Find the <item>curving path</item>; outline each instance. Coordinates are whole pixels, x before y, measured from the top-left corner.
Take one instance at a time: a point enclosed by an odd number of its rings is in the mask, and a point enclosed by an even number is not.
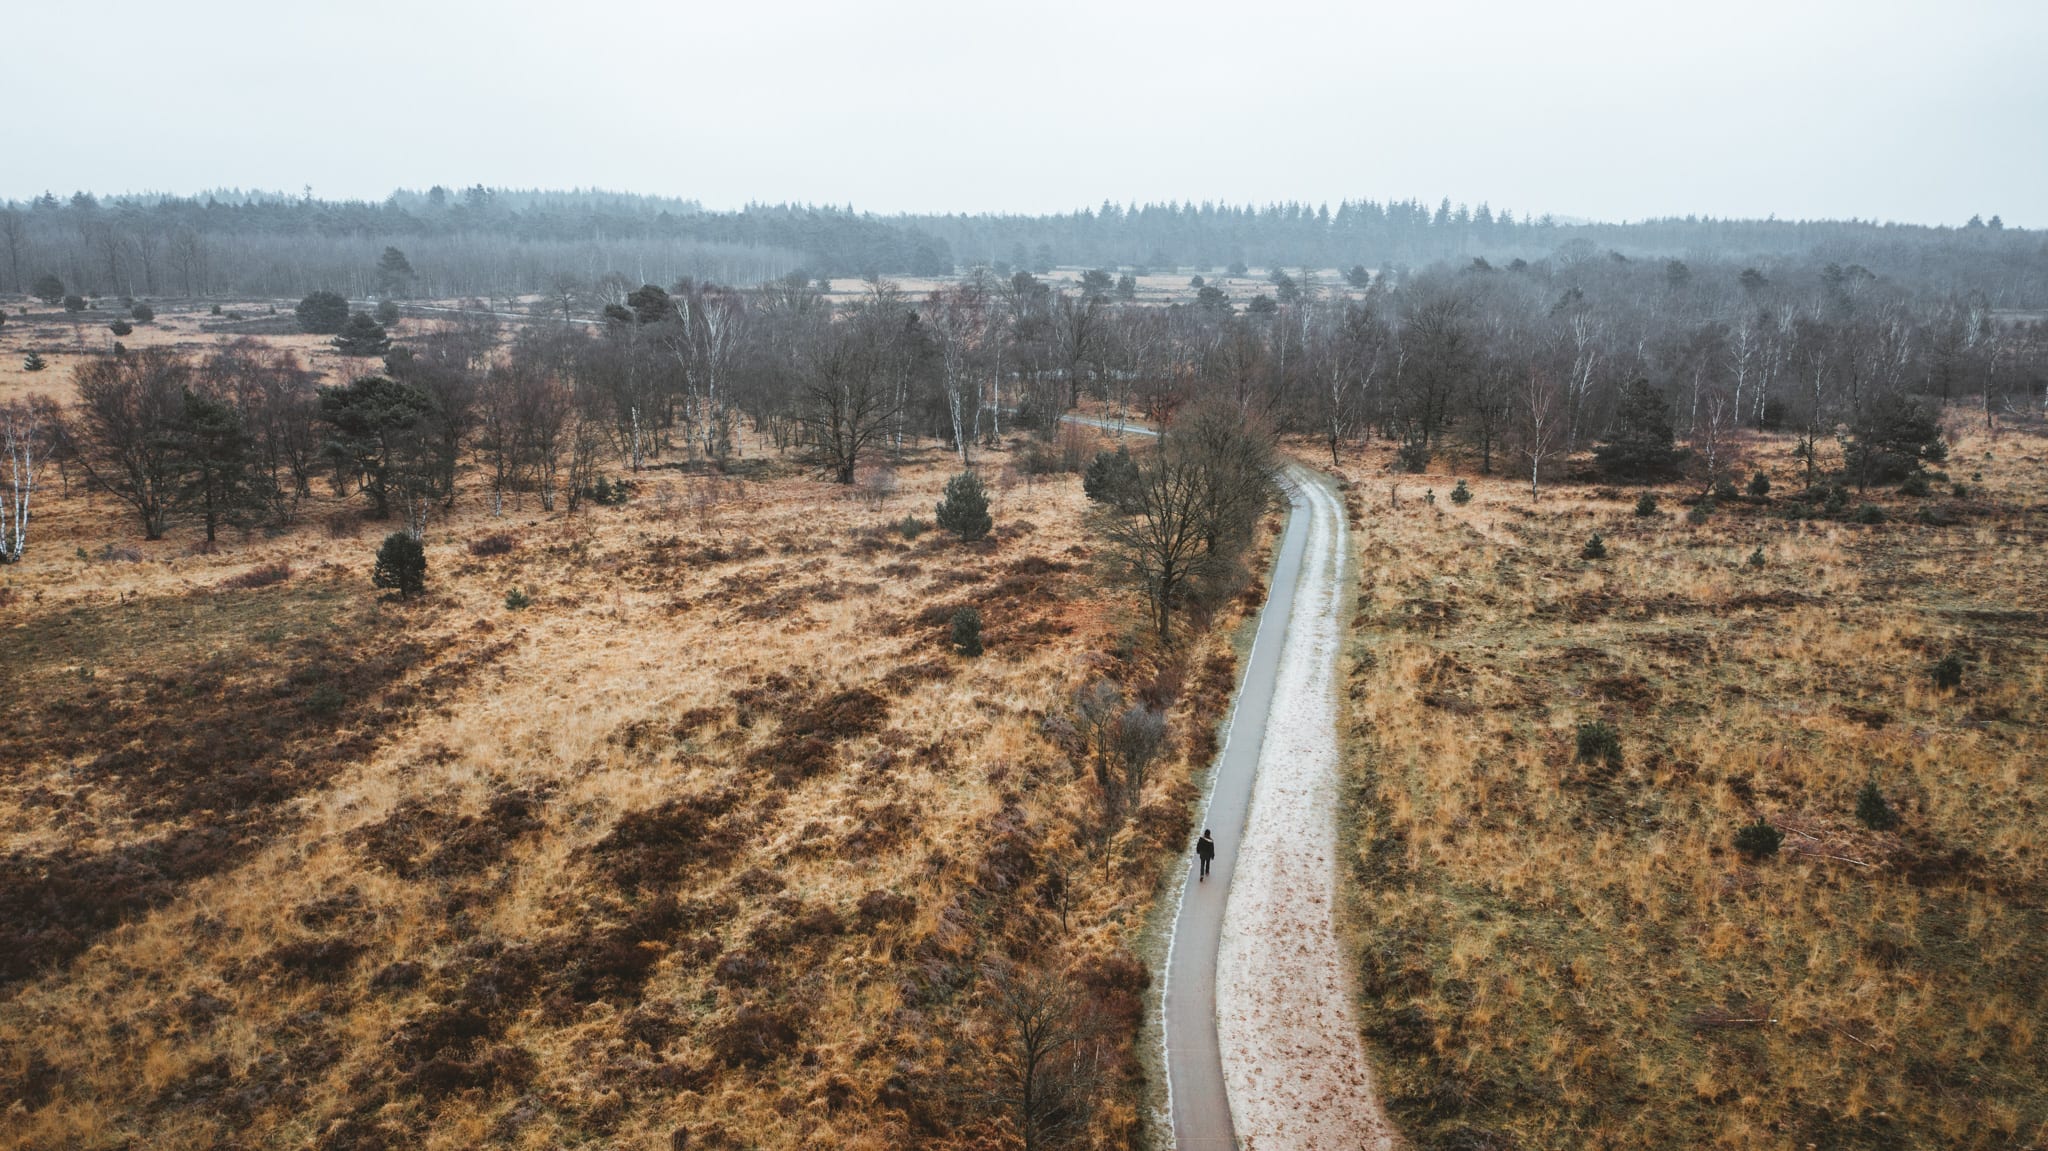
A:
[[[1300,466],[1289,466],[1291,512],[1203,816],[1219,843],[1210,879],[1199,883],[1191,867],[1181,891],[1169,953],[1162,1007],[1172,1128],[1180,1151],[1392,1147],[1357,1031],[1348,980],[1333,928],[1338,771],[1336,673],[1343,632],[1345,521],[1341,503],[1325,478]]]

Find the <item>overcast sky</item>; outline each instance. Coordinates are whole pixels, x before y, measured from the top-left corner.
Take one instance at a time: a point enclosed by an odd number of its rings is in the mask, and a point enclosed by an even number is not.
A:
[[[672,2],[116,0],[88,5],[9,3],[0,196],[246,187],[379,199],[397,186],[595,187],[695,197],[714,209],[785,199],[891,211],[1059,211],[1117,200],[1314,201],[1419,197],[1611,220],[1686,213],[1960,223],[1975,212],[2034,228],[2048,224],[2048,0],[1800,0],[1270,3]]]

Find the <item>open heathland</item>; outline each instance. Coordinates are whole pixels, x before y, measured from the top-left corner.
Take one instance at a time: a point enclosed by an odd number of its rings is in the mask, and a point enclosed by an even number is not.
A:
[[[1533,503],[1523,481],[1466,475],[1470,501],[1450,502],[1451,476],[1391,477],[1378,450],[1345,460],[1362,582],[1350,663],[1349,909],[1367,1039],[1377,1052],[1389,1111],[1418,1148],[1648,1147],[1841,1148],[2040,1146],[2048,1136],[2048,742],[2047,441],[2038,431],[1951,432],[1950,478],[1927,494],[1849,493],[1882,511],[1814,519],[1788,439],[1748,444],[1774,495],[1724,495],[1701,510],[1698,488],[1657,487],[1657,512],[1637,512],[1639,490],[1551,489]]]
[[[467,471],[425,527],[426,591],[403,598],[371,587],[372,554],[393,528],[319,485],[288,528],[224,532],[211,550],[190,522],[146,542],[125,506],[50,471],[25,562],[0,569],[12,715],[0,769],[0,1147],[991,1147],[1007,1137],[1018,1006],[1036,1004],[1066,1027],[1063,1088],[1091,1139],[1131,1138],[1142,1092],[1132,1046],[1147,973],[1131,952],[1166,858],[1187,841],[1194,765],[1206,764],[1237,665],[1221,635],[1261,598],[1256,583],[1167,651],[1151,644],[1144,606],[1106,580],[1078,475],[1033,476],[1008,444],[981,455],[994,530],[971,544],[929,525],[958,457],[915,442],[836,486],[745,432],[726,471],[652,461],[608,502],[543,513],[530,493],[494,506]],[[1074,725],[1074,691],[1163,718],[1161,758],[1139,796],[1107,806],[1092,762],[1108,737]],[[956,617],[978,612],[980,655],[956,647]],[[59,365],[8,387],[62,389]]]

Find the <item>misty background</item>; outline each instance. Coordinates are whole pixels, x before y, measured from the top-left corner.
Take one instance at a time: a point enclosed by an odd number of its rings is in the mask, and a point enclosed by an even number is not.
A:
[[[542,3],[320,4],[286,8],[234,0],[193,7],[123,1],[82,14],[64,6],[19,6],[7,14],[11,52],[10,77],[38,111],[10,117],[0,197],[245,188],[379,201],[397,187],[601,188],[686,197],[717,211],[759,202],[849,205],[871,212],[1068,212],[1105,201],[1328,202],[1442,197],[1524,213],[1612,221],[1659,216],[1826,218],[1960,225],[1973,214],[2024,227],[2048,224],[2048,150],[2039,146],[2048,99],[2048,6],[2006,1],[1725,3],[1706,8],[1624,3],[1256,6],[1178,3],[660,5],[601,10]]]

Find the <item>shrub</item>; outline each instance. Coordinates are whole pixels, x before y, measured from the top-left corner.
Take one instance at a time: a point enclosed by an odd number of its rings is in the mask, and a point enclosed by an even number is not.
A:
[[[43,370],[48,366],[45,360],[37,351],[28,351],[24,357],[23,362],[23,370],[30,372],[38,372]]]
[[[266,587],[285,581],[292,573],[291,567],[286,562],[276,562],[256,567],[225,580],[221,586],[225,588],[244,590]]]
[[[210,314],[216,316],[222,315],[222,309],[220,305],[216,303],[211,306],[210,310]]]
[[[1863,504],[1858,507],[1853,516],[1853,522],[1859,524],[1870,525],[1883,524],[1886,520],[1886,516],[1882,508],[1872,504]]]
[[[133,334],[133,326],[125,320],[116,319],[108,327],[115,336],[123,337]]]
[[[914,540],[930,528],[930,524],[913,515],[906,515],[891,525],[892,529],[905,538]]]
[[[516,611],[523,610],[531,605],[533,601],[529,595],[519,588],[513,588],[505,595],[504,604],[508,610]]]
[[[939,527],[955,534],[964,542],[978,541],[987,535],[992,526],[986,491],[978,476],[973,471],[963,471],[947,482],[943,497],[936,507],[936,520]]]
[[[1576,736],[1578,761],[1584,763],[1603,763],[1609,766],[1619,766],[1622,761],[1622,750],[1618,731],[1604,719],[1578,724]]]
[[[1426,442],[1420,441],[1404,442],[1396,452],[1396,464],[1399,469],[1410,474],[1420,474],[1426,471],[1431,457],[1431,453]]]
[[[77,294],[67,294],[63,299],[63,307],[66,312],[77,313],[86,310],[87,303],[84,297]]]
[[[1634,514],[1640,517],[1649,517],[1658,514],[1658,501],[1653,493],[1645,492],[1639,498],[1635,505]]]
[[[342,295],[328,291],[315,291],[304,297],[294,310],[301,329],[312,334],[334,335],[340,333],[350,320],[349,302]]]
[[[1709,521],[1715,509],[1714,502],[1710,499],[1700,501],[1687,510],[1687,522],[1693,525],[1703,525]]]
[[[625,504],[631,496],[634,486],[632,482],[623,478],[615,482],[601,475],[597,481],[585,490],[584,496],[595,504],[602,506],[620,506]]]
[[[1461,506],[1469,503],[1472,498],[1472,494],[1463,478],[1460,478],[1451,492],[1450,497],[1453,502]]]
[[[1596,531],[1583,546],[1580,554],[1583,559],[1592,560],[1606,559],[1607,551],[1602,536]]]
[[[1964,667],[1961,657],[1956,653],[1950,652],[1933,665],[1930,673],[1931,679],[1936,687],[1946,690],[1951,690],[1959,687],[1963,675]]]
[[[1890,830],[1899,824],[1899,816],[1887,801],[1874,780],[1866,782],[1858,792],[1855,809],[1856,818],[1870,829],[1880,831]]]
[[[1738,830],[1734,838],[1734,846],[1747,857],[1757,861],[1777,854],[1783,840],[1783,833],[1766,821],[1760,820]]]
[[[1118,507],[1125,504],[1139,483],[1139,471],[1127,448],[1121,445],[1113,452],[1098,452],[1083,474],[1084,493],[1092,501]]]
[[[401,600],[423,590],[427,565],[422,545],[407,532],[399,531],[390,534],[379,547],[372,573],[373,586],[399,591]]]
[[[135,322],[146,324],[154,321],[155,314],[152,308],[145,303],[137,303],[130,309],[130,314]]]
[[[1760,544],[1750,555],[1747,562],[1750,567],[1759,570],[1766,566],[1766,558],[1763,549]]]
[[[374,315],[378,323],[388,326],[397,322],[401,317],[401,312],[395,301],[388,299],[383,299],[377,304]]]
[[[1747,486],[1748,493],[1751,497],[1759,499],[1767,497],[1771,489],[1771,482],[1768,477],[1763,471],[1758,470],[1750,480]]]
[[[1832,518],[1841,516],[1847,508],[1847,494],[1845,489],[1836,485],[1828,488],[1825,492],[1821,507],[1824,515]]]
[[[512,534],[505,532],[497,532],[474,539],[468,545],[468,551],[473,556],[481,558],[493,557],[510,553],[516,547],[516,539]]]
[[[982,620],[977,608],[966,606],[959,609],[953,614],[951,622],[952,644],[960,654],[971,657],[978,656],[984,652],[981,636]]]
[[[1714,483],[1712,494],[1715,500],[1736,500],[1739,494],[1733,482],[1725,477]]]
[[[1970,498],[1971,490],[1968,484],[1961,482],[1957,482],[1952,485],[1951,491],[1956,498],[1963,499]]]
[[[1931,489],[1928,473],[1922,470],[1910,473],[1899,485],[1898,489],[1902,494],[1914,497],[1924,497],[1930,495]]]

